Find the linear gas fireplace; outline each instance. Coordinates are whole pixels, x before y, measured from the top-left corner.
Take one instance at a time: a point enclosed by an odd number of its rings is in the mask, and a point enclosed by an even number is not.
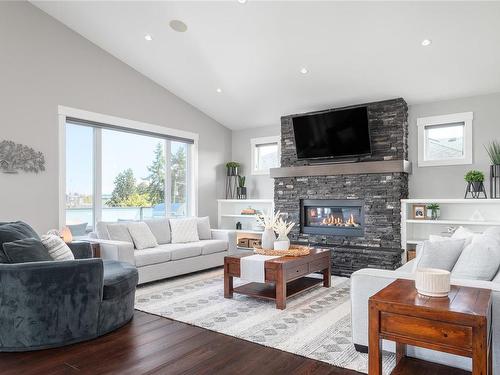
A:
[[[301,214],[300,221],[302,233],[360,237],[364,235],[364,202],[361,200],[332,200],[321,199],[317,200],[301,200]]]

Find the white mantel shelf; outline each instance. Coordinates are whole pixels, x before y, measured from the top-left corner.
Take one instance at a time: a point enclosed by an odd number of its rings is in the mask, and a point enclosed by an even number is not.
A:
[[[406,160],[388,160],[384,161],[355,162],[347,163],[337,163],[301,166],[277,168],[273,168],[269,171],[272,178],[289,177],[331,176],[336,175],[365,174],[394,173],[411,173],[411,163]]]

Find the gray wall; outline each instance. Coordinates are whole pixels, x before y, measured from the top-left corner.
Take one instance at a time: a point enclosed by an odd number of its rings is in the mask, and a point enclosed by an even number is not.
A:
[[[242,173],[247,177],[247,194],[249,198],[270,199],[274,198],[274,180],[267,175],[251,175],[251,149],[250,140],[253,138],[273,136],[279,136],[281,131],[279,124],[271,126],[233,131],[232,136],[232,160],[242,163]]]
[[[199,215],[211,215],[211,223],[216,223],[217,206],[216,199],[224,196],[224,163],[231,158],[231,131],[118,60],[30,4],[23,2],[0,2],[0,139],[7,139],[28,145],[45,154],[47,170],[37,175],[22,173],[16,175],[0,174],[0,221],[21,219],[30,223],[40,232],[58,226],[58,127],[57,108],[61,105],[199,133]]]
[[[410,198],[463,198],[466,184],[463,178],[466,172],[471,169],[478,169],[484,172],[487,178],[486,187],[489,196],[489,169],[490,161],[483,146],[494,139],[500,140],[500,93],[470,97],[432,103],[413,105],[409,107],[409,156],[413,164],[413,171],[409,181]],[[473,165],[467,165],[418,168],[417,163],[418,159],[416,118],[429,116],[449,114],[470,111],[474,112],[473,127]]]

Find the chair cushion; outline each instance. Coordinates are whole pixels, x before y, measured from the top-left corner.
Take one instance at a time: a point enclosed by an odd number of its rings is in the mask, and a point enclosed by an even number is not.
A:
[[[171,234],[172,238],[171,241],[173,244],[180,243],[186,243],[199,241],[198,231],[197,224],[197,218],[193,218],[171,219],[170,220]]]
[[[9,263],[21,263],[45,261],[51,261],[53,260],[49,255],[47,250],[39,239],[33,238],[28,238],[26,239],[18,240],[11,242],[7,242],[3,243],[3,249]]]
[[[126,294],[136,288],[138,281],[138,273],[136,267],[128,263],[109,260],[103,260],[103,299],[107,300],[116,298]]]
[[[140,250],[148,248],[155,248],[158,244],[155,237],[147,224],[143,222],[132,222],[128,224],[128,230],[133,240],[136,249]]]
[[[163,249],[171,253],[171,260],[173,261],[193,257],[200,256],[202,247],[200,242],[190,242],[192,243],[178,244],[168,244],[160,245],[159,248]]]
[[[202,255],[206,255],[221,252],[228,250],[228,242],[224,240],[203,240],[199,242],[201,244],[202,248]]]
[[[171,252],[161,247],[164,245],[159,245],[158,247],[145,249],[135,252],[134,255],[137,268],[138,267],[167,262],[171,260]]]
[[[153,219],[151,220],[146,220],[144,221],[149,227],[151,231],[157,240],[158,244],[167,244],[171,242],[170,225],[168,219]]]
[[[7,258],[2,248],[2,244],[6,242],[11,242],[24,239],[30,238],[34,238],[40,240],[40,238],[33,228],[27,224],[21,221],[14,222],[0,223],[0,263],[8,263]]]
[[[210,240],[211,238],[211,232],[210,221],[208,216],[204,217],[197,218],[197,223],[198,235],[200,240]]]

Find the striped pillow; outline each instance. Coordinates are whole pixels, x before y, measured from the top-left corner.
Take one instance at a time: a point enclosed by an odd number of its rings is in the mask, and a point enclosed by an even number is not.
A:
[[[47,250],[51,258],[57,261],[70,260],[75,260],[74,256],[71,250],[61,238],[55,235],[45,235],[41,237],[41,241]]]

